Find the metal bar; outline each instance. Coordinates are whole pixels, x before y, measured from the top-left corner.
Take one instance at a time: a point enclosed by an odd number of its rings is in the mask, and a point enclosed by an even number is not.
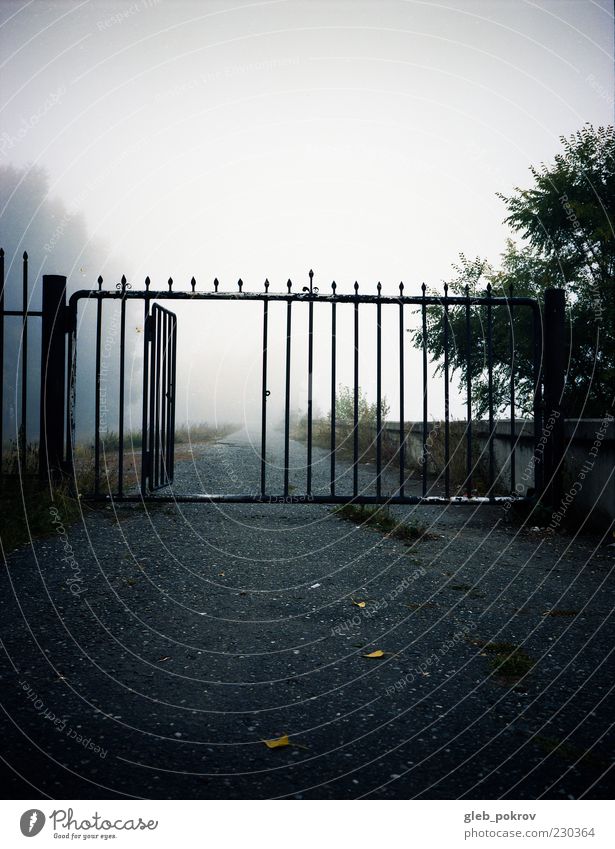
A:
[[[449,373],[449,316],[448,293],[448,284],[444,284],[444,289],[444,391],[445,431],[444,435],[445,447],[444,458],[445,464],[444,473],[445,493],[445,497],[450,497],[450,418]]]
[[[157,320],[158,308],[155,304],[149,319],[149,411],[148,434],[148,467],[147,488],[149,492],[155,489],[155,445],[154,441],[155,433],[156,386],[155,379],[157,358],[155,342],[157,334]]]
[[[403,302],[400,301],[399,306],[399,409],[400,407],[399,415],[400,419],[399,424],[399,493],[400,497],[404,497],[405,476],[405,443],[406,439],[405,426],[405,399],[404,395],[405,385],[404,328]],[[400,284],[400,298],[403,297],[403,284]]]
[[[376,370],[376,393],[377,399],[376,422],[376,495],[380,498],[382,490],[382,384],[382,350],[381,327],[381,304],[379,301],[376,306],[376,353],[377,357]],[[378,291],[380,291],[380,281],[378,284]]]
[[[422,493],[425,498],[427,489],[427,475],[428,457],[427,452],[428,430],[427,420],[428,412],[428,368],[427,345],[427,320],[426,309],[427,305],[426,292],[426,286],[423,282],[421,289],[423,294],[421,305],[422,323],[422,354],[423,376],[423,411],[422,434]]]
[[[369,303],[398,304],[421,306],[423,299],[428,306],[441,305],[441,296],[402,296],[387,297],[375,295],[327,295],[294,293],[290,296],[285,293],[239,292],[199,292],[150,290],[149,294],[152,300],[188,300],[192,302],[202,300],[262,301],[266,299],[271,301],[287,302],[290,297],[292,301],[307,302],[314,300],[324,303],[330,303],[334,300],[338,303]],[[118,299],[123,297],[127,300],[143,299],[145,292],[137,290],[126,291],[124,295],[110,290],[100,294],[106,299]],[[489,304],[507,306],[510,300],[505,297],[476,296],[472,298],[472,303],[477,306]],[[515,297],[513,303],[517,306],[528,306],[532,308],[537,304],[535,299],[524,297]],[[80,290],[71,295],[71,301],[91,297],[91,290]],[[464,305],[465,296],[449,296],[449,305]]]
[[[189,495],[155,495],[149,498],[149,502],[166,503],[265,503],[324,504],[348,504],[348,496],[312,495],[296,495],[298,496],[247,494],[211,494],[206,493]],[[460,496],[447,499],[441,496],[406,496],[402,498],[398,496],[389,496],[380,498],[362,495],[352,501],[357,504],[383,504],[448,506],[454,504],[461,506],[494,503],[517,503],[530,500],[515,498],[511,496],[479,497],[468,498]],[[119,498],[114,496],[114,502],[131,503],[141,503],[141,496],[130,495]],[[84,496],[85,501],[108,503],[111,499],[107,496]]]
[[[94,484],[95,492],[99,494],[100,488],[100,421],[101,399],[101,344],[102,322],[102,300],[97,298],[96,305],[96,327],[95,350],[95,421],[94,425],[95,429],[94,434]],[[99,282],[102,283],[102,277]]]
[[[77,318],[77,301],[70,300],[68,314],[68,342],[67,365],[66,422],[66,459],[67,471],[71,475],[73,491],[77,492],[77,484],[74,465],[75,425],[76,374],[77,364],[77,348],[76,344]]]
[[[177,319],[174,314],[173,317],[172,359],[171,386],[172,409],[171,416],[171,473],[170,482],[173,482],[174,476],[174,456],[175,434],[176,389],[177,371]]]
[[[39,478],[48,482],[50,487],[59,481],[63,467],[65,375],[65,341],[66,319],[65,311],[66,277],[44,274],[42,284],[42,294],[43,318],[41,324],[40,397]]]
[[[312,491],[312,464],[313,412],[313,300],[308,303],[308,375],[307,426],[307,473],[306,488],[308,495]]]
[[[165,463],[166,469],[166,484],[169,485],[171,478],[171,465],[172,461],[171,452],[171,432],[172,410],[172,355],[173,333],[173,315],[169,312],[168,323],[167,346],[167,381],[166,404],[167,411],[166,416],[166,459]]]
[[[332,310],[331,313],[331,399],[330,422],[330,493],[334,497],[336,486],[336,344],[337,340],[336,319],[336,309],[337,305],[335,299],[331,303]],[[336,285],[334,281],[332,285],[334,296],[335,296]]]
[[[358,469],[359,447],[359,303],[355,301],[354,308],[354,392],[353,417],[353,497],[358,496]],[[355,281],[355,291],[357,291],[358,284]]]
[[[147,294],[144,299],[143,336],[143,367],[142,390],[142,426],[141,431],[142,435],[141,448],[141,476],[140,487],[142,496],[146,496],[148,489],[148,480],[150,472],[148,437],[148,409],[150,388],[149,383],[149,350],[151,329],[150,300]]]
[[[285,415],[284,438],[284,494],[288,497],[289,489],[289,465],[290,443],[290,378],[291,356],[292,303],[290,297],[287,302],[286,337],[286,362],[285,385]]]
[[[168,387],[167,383],[168,371],[168,312],[165,310],[162,315],[161,356],[161,384],[160,388],[161,394],[160,451],[160,482],[162,486],[166,485],[167,479],[166,461],[167,435],[167,393]]]
[[[4,250],[0,247],[0,480],[1,482],[4,469],[3,462],[3,441],[4,405],[3,400],[4,394],[3,390],[4,386],[4,334],[5,312],[4,308],[5,304],[5,279]]]
[[[510,486],[511,494],[514,493],[516,486],[516,470],[515,466],[516,450],[515,401],[515,349],[514,318],[512,300],[514,289],[512,282],[509,288],[509,295],[511,302],[509,309],[510,333],[510,356],[511,360],[510,377]]]
[[[533,403],[534,429],[534,488],[536,495],[541,495],[544,483],[543,464],[544,457],[540,455],[540,450],[543,422],[542,397],[542,359],[543,347],[541,314],[537,304],[533,311],[533,376],[534,388]]]
[[[27,376],[28,354],[28,317],[27,313],[28,299],[28,255],[25,251],[23,255],[22,278],[22,292],[23,314],[22,331],[21,360],[22,371],[21,386],[21,420],[18,435],[19,457],[19,467],[22,472],[26,472],[27,462]]]
[[[266,299],[263,304],[262,368],[261,414],[261,459],[260,484],[261,494],[264,495],[266,491],[266,448],[267,426],[267,377],[268,355],[267,351],[268,343],[268,309],[269,303]]]
[[[159,307],[157,311],[155,332],[156,364],[155,378],[154,382],[155,404],[154,435],[155,442],[154,455],[154,488],[160,488],[160,415],[161,395],[160,391],[161,377],[161,355],[162,311]]]
[[[120,351],[119,368],[120,372],[119,377],[119,423],[118,468],[118,492],[120,496],[123,494],[124,439],[124,413],[125,379],[125,319],[126,301],[122,298],[120,306]]]
[[[493,490],[495,483],[494,433],[493,387],[493,308],[490,300],[487,305],[487,356],[488,378],[488,405],[489,427],[489,495],[493,495]],[[488,284],[487,289],[488,297],[491,293],[491,284]]]
[[[469,291],[469,286],[466,286],[465,322],[466,336],[466,416],[467,420],[466,431],[467,442],[466,447],[466,495],[471,498],[472,490],[473,458],[472,455],[473,444],[472,435],[472,379],[471,370],[472,366],[471,353],[472,338],[471,337],[471,307]]]

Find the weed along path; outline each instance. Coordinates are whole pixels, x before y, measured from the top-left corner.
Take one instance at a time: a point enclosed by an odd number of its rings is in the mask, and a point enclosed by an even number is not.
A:
[[[397,508],[377,516],[313,504],[213,505],[169,504],[84,507],[83,520],[57,531],[62,512],[49,517],[49,534],[7,555],[1,590],[3,779],[14,797],[93,798],[120,797],[173,798],[524,798],[611,797],[613,744],[613,552],[594,537],[553,536],[521,526],[503,507]],[[248,433],[239,432],[179,455],[175,491],[245,490],[259,486],[258,453]],[[268,447],[271,475],[280,475],[284,444],[272,433]],[[327,484],[327,453],[315,448],[315,488]],[[292,442],[291,461],[303,464],[304,446]],[[374,472],[362,466],[362,481]],[[290,476],[299,487],[298,468]]]

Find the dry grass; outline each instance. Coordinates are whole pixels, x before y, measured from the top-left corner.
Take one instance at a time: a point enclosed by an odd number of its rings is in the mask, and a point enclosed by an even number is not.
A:
[[[81,443],[74,448],[74,479],[63,479],[51,492],[47,483],[38,479],[38,443],[30,443],[26,445],[25,462],[20,458],[17,443],[12,441],[3,452],[3,474],[0,480],[0,537],[5,554],[34,538],[55,532],[50,516],[51,507],[57,508],[66,526],[81,516],[82,496],[95,492],[95,458],[93,445]],[[110,433],[101,438],[100,473],[100,492],[103,494],[117,492],[119,477],[119,439],[117,434]],[[141,432],[130,432],[124,439],[123,477],[125,490],[135,489],[139,485],[141,468]],[[232,425],[215,428],[204,423],[180,426],[176,432],[176,443],[182,445],[212,442],[237,429]],[[189,455],[189,451],[176,452],[176,459],[182,459],[183,454]]]

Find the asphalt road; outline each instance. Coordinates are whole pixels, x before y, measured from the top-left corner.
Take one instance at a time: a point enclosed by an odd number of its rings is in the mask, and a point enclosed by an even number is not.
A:
[[[0,589],[2,658],[2,753],[8,797],[95,798],[608,798],[612,796],[614,685],[613,553],[599,537],[551,536],[524,526],[502,507],[394,508],[400,521],[422,523],[430,534],[410,546],[334,516],[330,507],[314,505],[231,505],[166,504],[85,508],[83,521],[64,529],[60,515],[50,515],[50,536],[7,556]],[[248,434],[242,432],[178,456],[176,492],[257,487],[259,471],[257,453]],[[522,649],[528,670],[516,677],[494,675],[488,642]],[[282,439],[273,433],[268,444],[272,475],[281,475]],[[316,449],[315,487],[326,486],[327,453]],[[269,749],[263,741],[286,736],[291,744]],[[304,448],[293,442],[293,462],[301,466]],[[360,481],[368,482],[374,471],[363,466]],[[293,485],[300,486],[300,470],[294,470]]]

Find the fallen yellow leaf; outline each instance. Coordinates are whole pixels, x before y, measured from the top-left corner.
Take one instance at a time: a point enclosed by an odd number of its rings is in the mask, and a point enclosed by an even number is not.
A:
[[[352,603],[352,604],[360,608],[365,608],[366,606],[366,602],[364,601],[355,601],[353,598]]]
[[[380,658],[384,656],[385,652],[381,650],[376,650],[372,652],[367,654],[363,654],[363,657],[368,658]]]
[[[267,740],[262,740],[268,748],[272,749],[280,747],[289,746],[290,742],[288,735],[284,735],[278,738]]]

